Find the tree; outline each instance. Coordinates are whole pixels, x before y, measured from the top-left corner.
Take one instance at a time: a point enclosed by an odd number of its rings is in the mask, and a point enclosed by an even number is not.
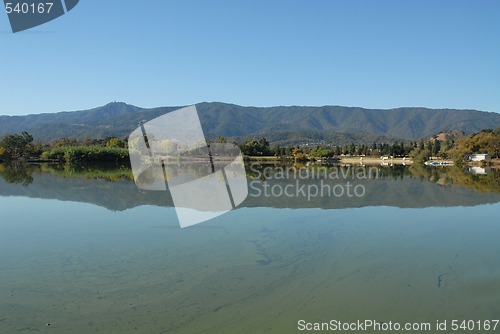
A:
[[[441,142],[439,140],[435,140],[434,145],[434,152],[433,150],[434,155],[438,155],[441,149]]]
[[[334,151],[331,148],[323,146],[318,146],[314,148],[309,152],[310,156],[317,158],[328,158],[333,156],[334,155]]]
[[[227,142],[227,141],[225,137],[221,136],[219,136],[216,142],[222,144],[228,143]]]
[[[123,142],[121,139],[114,137],[110,137],[107,141],[106,146],[113,148],[124,148],[126,144],[124,140]]]
[[[303,161],[306,160],[306,157],[303,151],[300,147],[295,147],[292,151],[293,155],[295,160],[299,161]]]
[[[481,132],[462,138],[456,140],[454,147],[450,150],[450,154],[456,162],[462,161],[466,154],[479,153],[487,153],[493,157],[498,157],[500,154],[500,135],[495,133],[495,131],[481,131]]]
[[[434,151],[434,146],[432,142],[430,140],[427,145],[427,150],[430,156],[431,155],[432,155]]]
[[[354,143],[351,143],[348,148],[348,152],[350,155],[354,155],[356,151],[356,147]]]
[[[342,148],[340,146],[336,146],[334,151],[334,155],[339,156],[342,154]]]
[[[10,160],[17,159],[28,156],[33,153],[33,137],[27,132],[22,132],[22,134],[8,135],[3,138],[0,142],[1,151],[4,158]]]
[[[267,156],[271,155],[271,151],[269,146],[269,142],[264,138],[262,138],[258,140],[252,139],[254,140],[249,140],[243,143],[240,147],[241,151],[246,155],[251,156]]]

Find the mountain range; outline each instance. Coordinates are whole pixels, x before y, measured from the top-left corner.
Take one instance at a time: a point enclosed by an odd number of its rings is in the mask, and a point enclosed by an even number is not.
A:
[[[249,107],[217,102],[196,104],[205,135],[209,140],[222,136],[239,141],[254,137],[265,137],[271,142],[287,145],[310,143],[323,143],[344,144],[352,142],[388,142],[396,140],[415,140],[432,136],[443,131],[451,130],[471,133],[487,128],[495,128],[500,126],[500,114],[473,110],[441,109],[432,109],[417,107],[389,109],[367,109],[356,107],[330,106],[315,107],[301,106]],[[45,142],[63,138],[104,138],[114,136],[125,139],[137,126],[140,121],[147,121],[182,107],[180,106],[149,108],[143,108],[120,102],[113,102],[106,105],[88,110],[17,116],[0,116],[0,137],[10,133],[30,132],[38,140]]]

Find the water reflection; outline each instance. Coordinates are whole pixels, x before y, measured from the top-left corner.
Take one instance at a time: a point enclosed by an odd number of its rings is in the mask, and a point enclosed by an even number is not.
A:
[[[415,208],[441,206],[468,206],[500,202],[500,170],[491,168],[475,167],[461,168],[457,167],[437,168],[416,165],[410,166],[397,165],[390,167],[379,166],[301,165],[269,165],[253,164],[246,166],[249,189],[249,195],[240,207],[313,208],[335,209],[340,208],[376,206],[387,206]],[[134,183],[131,171],[127,166],[97,166],[51,165],[16,165],[12,166],[0,165],[0,196],[17,196],[89,203],[95,204],[115,211],[121,211],[138,206],[149,205],[169,207],[173,205],[169,191],[156,192],[138,189]],[[193,175],[204,173],[203,166],[199,165],[200,171],[193,165],[190,171]],[[169,168],[175,170],[175,165]]]
[[[491,173],[491,168],[487,167],[483,167],[473,166],[472,167],[468,167],[468,170],[469,174],[480,175],[487,175]]]
[[[12,164],[7,166],[0,163],[0,176],[5,182],[15,184],[22,184],[23,186],[27,186],[33,182],[33,178],[32,175],[37,168],[37,167],[31,165],[19,164]]]
[[[122,167],[45,166],[0,167],[0,192],[2,207],[0,242],[2,288],[0,294],[0,332],[105,333],[288,333],[297,332],[297,320],[315,321],[372,319],[385,322],[440,321],[456,319],[497,319],[500,294],[499,226],[497,217],[500,204],[484,205],[479,204],[500,202],[497,169],[486,175],[469,174],[468,169],[411,167],[373,168],[329,165],[325,176],[323,166],[247,166],[248,178],[257,188],[286,186],[298,181],[304,188],[325,185],[332,187],[347,182],[365,187],[366,193],[363,197],[317,197],[249,196],[242,207],[205,224],[182,230],[178,228],[174,212],[169,192],[140,191],[132,181],[130,169]],[[332,210],[306,209],[300,210],[272,208],[341,208],[363,206],[358,209]],[[110,212],[87,202],[115,211],[145,205],[125,212]],[[395,207],[428,207],[424,209],[400,209]]]

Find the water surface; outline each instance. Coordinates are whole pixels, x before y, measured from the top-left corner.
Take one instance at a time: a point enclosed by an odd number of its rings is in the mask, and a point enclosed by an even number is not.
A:
[[[313,201],[282,198],[250,198],[238,209],[203,224],[185,229],[179,228],[174,209],[168,203],[168,195],[143,193],[134,188],[131,180],[64,176],[43,172],[29,174],[34,179],[26,185],[0,180],[0,332],[85,333],[271,333],[296,332],[298,319],[323,322],[333,319],[348,321],[369,319],[398,322],[500,318],[500,227],[498,220],[500,202],[497,191],[480,192],[475,188],[413,176],[405,170],[402,177],[389,177],[366,181],[368,197],[357,202],[319,198]]]

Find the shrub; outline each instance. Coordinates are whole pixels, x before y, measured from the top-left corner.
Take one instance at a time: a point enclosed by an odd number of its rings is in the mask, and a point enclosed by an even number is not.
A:
[[[66,147],[58,147],[46,152],[42,154],[42,159],[55,159],[71,163],[102,162],[114,162],[121,163],[128,162],[129,158],[128,150],[123,148],[113,147],[89,146],[87,147],[83,146],[70,146]]]

